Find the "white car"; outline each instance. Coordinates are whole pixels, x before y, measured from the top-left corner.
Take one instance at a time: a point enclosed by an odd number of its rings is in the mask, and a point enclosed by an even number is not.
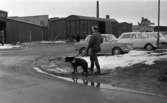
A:
[[[125,53],[129,52],[132,48],[131,44],[127,43],[119,43],[117,42],[117,38],[112,34],[101,34],[101,35],[103,38],[103,43],[101,45],[101,50],[100,54],[111,54],[115,55],[123,53]],[[89,41],[91,37],[91,35],[89,35],[84,39],[86,40],[79,41],[81,42],[75,44],[75,47],[76,49],[79,53],[80,54],[84,56],[86,53],[86,49],[88,45]]]
[[[141,48],[139,49],[143,48],[147,50],[152,50],[156,48],[157,48],[157,36],[158,38],[157,32],[129,32],[125,33],[122,33],[118,40],[120,43],[131,43],[133,47],[134,48],[138,49]],[[159,39],[160,42],[159,43],[162,48],[166,48],[167,46],[167,38],[161,33],[159,33],[160,38]]]

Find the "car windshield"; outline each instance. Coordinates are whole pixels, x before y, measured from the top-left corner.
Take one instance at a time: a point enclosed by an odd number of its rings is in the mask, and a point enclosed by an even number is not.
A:
[[[116,37],[114,35],[110,34],[102,34],[103,40],[103,41],[107,41],[105,42],[109,41],[116,40]]]
[[[120,36],[120,40],[121,39],[131,38],[133,36],[130,34],[122,34],[122,36]]]

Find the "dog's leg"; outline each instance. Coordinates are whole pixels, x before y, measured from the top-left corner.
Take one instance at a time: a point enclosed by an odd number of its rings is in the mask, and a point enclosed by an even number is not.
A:
[[[76,63],[73,63],[73,70],[74,74],[77,73],[77,67]]]
[[[88,67],[86,65],[82,65],[82,69],[83,69],[82,75],[88,76]]]
[[[75,65],[75,73],[79,72],[77,70],[77,67],[79,66]]]
[[[75,74],[75,67],[73,63],[71,63],[73,68],[73,70],[72,74]]]
[[[88,64],[85,64],[84,66],[84,70],[86,73],[87,76],[88,72]]]
[[[76,64],[75,69],[76,74],[77,72],[77,68],[78,66]]]

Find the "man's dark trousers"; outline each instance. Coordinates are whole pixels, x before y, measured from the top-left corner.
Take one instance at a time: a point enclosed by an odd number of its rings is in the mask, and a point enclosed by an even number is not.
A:
[[[91,67],[90,69],[93,73],[94,65],[95,63],[97,70],[98,73],[102,72],[100,70],[99,60],[98,62],[97,53],[96,51],[92,49],[90,55]]]

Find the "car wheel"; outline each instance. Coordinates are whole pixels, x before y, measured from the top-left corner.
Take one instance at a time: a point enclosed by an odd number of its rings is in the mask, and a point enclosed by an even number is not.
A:
[[[114,55],[118,55],[122,53],[122,50],[120,48],[116,47],[117,48],[113,48],[112,53]]]
[[[162,43],[161,46],[162,49],[167,49],[167,43]]]
[[[148,51],[150,51],[154,49],[154,48],[151,44],[147,44],[144,48],[145,49]]]
[[[84,47],[79,50],[79,54],[82,56],[86,56],[87,52],[85,47]]]

